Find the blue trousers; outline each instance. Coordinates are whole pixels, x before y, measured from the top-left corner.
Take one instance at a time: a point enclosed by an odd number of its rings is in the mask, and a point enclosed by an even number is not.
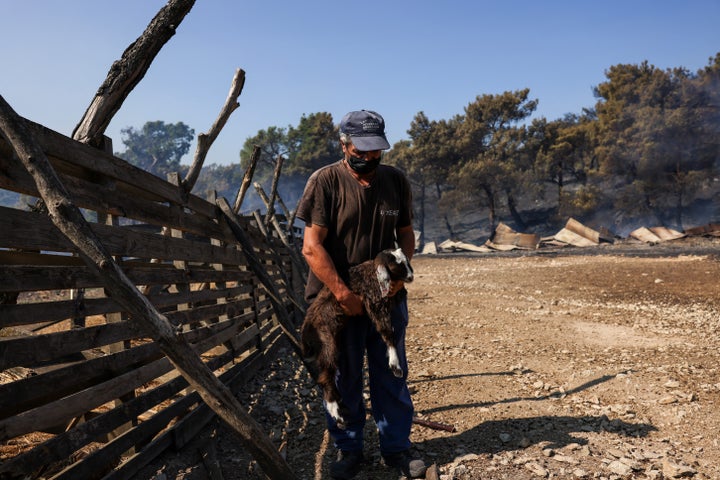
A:
[[[391,313],[392,322],[397,351],[404,374],[402,378],[395,377],[388,366],[387,347],[367,316],[353,317],[349,319],[341,334],[339,349],[340,359],[336,381],[344,404],[350,412],[344,414],[347,429],[339,429],[332,418],[326,414],[329,431],[337,448],[344,451],[357,451],[363,449],[363,434],[366,418],[366,408],[363,396],[363,369],[365,353],[367,353],[368,377],[372,414],[379,433],[379,446],[382,454],[396,453],[410,448],[411,444],[409,439],[414,410],[407,384],[407,362],[405,346],[405,335],[408,322],[408,314],[405,291],[398,293],[400,301]]]

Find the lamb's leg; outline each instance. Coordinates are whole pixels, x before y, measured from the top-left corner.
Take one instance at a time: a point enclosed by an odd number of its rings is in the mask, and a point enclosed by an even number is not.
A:
[[[381,318],[377,315],[369,314],[376,328],[387,347],[388,351],[388,364],[394,376],[399,378],[403,377],[404,373],[400,364],[400,360],[395,345],[393,332],[391,322],[389,315],[385,318]]]
[[[322,369],[318,378],[318,383],[321,387],[323,391],[323,397],[326,410],[341,430],[347,428],[341,412],[346,409],[342,403],[340,394],[336,387],[334,379],[335,375],[334,369]]]
[[[346,425],[343,417],[343,413],[346,409],[342,402],[340,393],[337,387],[336,379],[338,359],[337,340],[337,331],[331,327],[332,324],[324,323],[321,328],[317,331],[318,335],[320,351],[317,359],[319,370],[319,374],[317,382],[322,388],[325,407],[328,413],[334,420],[339,429],[345,429]]]
[[[403,377],[403,371],[400,365],[399,356],[398,358],[397,350],[392,342],[388,344],[389,367],[392,371],[395,377],[399,378]]]
[[[315,328],[309,321],[302,324],[301,333],[301,348],[303,359],[307,362],[315,362],[321,349],[321,345],[317,330]]]

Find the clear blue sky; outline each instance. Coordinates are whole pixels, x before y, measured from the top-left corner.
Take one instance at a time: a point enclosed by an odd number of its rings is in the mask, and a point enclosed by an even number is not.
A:
[[[540,100],[536,115],[553,120],[595,105],[592,88],[605,80],[604,71],[614,64],[649,62],[659,68],[684,67],[694,72],[708,64],[708,59],[720,51],[720,0],[642,0],[570,1],[394,0],[353,2],[277,0],[199,0],[112,121],[106,135],[113,137],[115,151],[124,150],[120,129],[130,126],[140,128],[146,121],[184,122],[198,133],[208,132],[226,98],[235,69],[242,68],[248,75],[239,105],[209,153],[206,163],[236,164],[245,139],[270,126],[296,126],[303,114],[329,111],[337,123],[348,110],[375,109],[385,117],[390,144],[403,139],[416,112],[423,111],[431,120],[450,119],[479,95],[529,88],[531,97]],[[142,32],[165,0],[0,0],[0,94],[21,115],[69,136],[114,62]],[[195,144],[182,163],[190,163]]]

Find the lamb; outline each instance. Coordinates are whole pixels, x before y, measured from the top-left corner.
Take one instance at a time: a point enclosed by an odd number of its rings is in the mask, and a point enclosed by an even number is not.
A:
[[[307,362],[316,362],[318,372],[316,380],[322,389],[326,408],[339,427],[343,429],[345,425],[341,412],[344,408],[335,381],[338,357],[338,336],[349,317],[345,315],[335,297],[327,287],[323,287],[307,311],[301,330],[301,339],[303,355]],[[395,345],[390,316],[390,312],[395,299],[388,296],[391,281],[403,280],[406,284],[413,280],[413,271],[408,259],[402,250],[400,248],[383,250],[375,258],[349,268],[349,288],[361,297],[365,311],[387,346],[388,350],[389,367],[396,377],[403,377],[403,372]]]

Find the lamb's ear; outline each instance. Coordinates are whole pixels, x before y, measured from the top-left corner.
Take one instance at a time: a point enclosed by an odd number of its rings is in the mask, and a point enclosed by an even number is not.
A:
[[[378,281],[382,298],[388,295],[390,288],[390,277],[389,273],[387,269],[384,265],[378,265],[376,268],[376,274]]]

